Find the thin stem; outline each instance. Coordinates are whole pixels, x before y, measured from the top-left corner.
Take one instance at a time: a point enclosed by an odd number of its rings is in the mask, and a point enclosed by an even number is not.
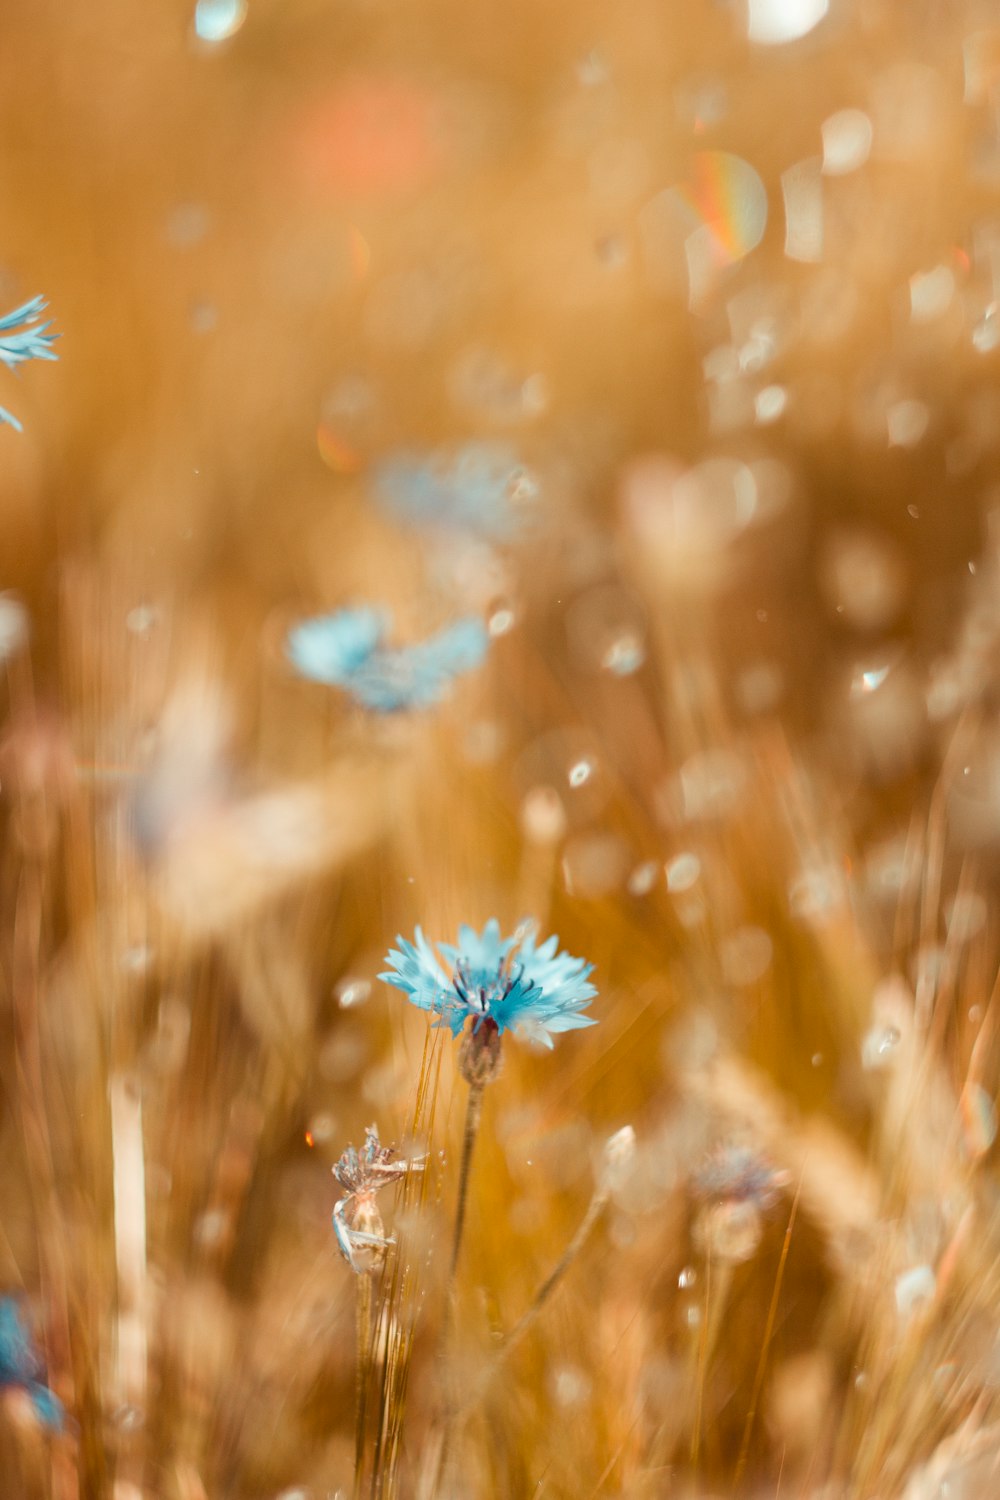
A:
[[[472,1158],[482,1112],[482,1104],[485,1085],[481,1083],[471,1083],[469,1089],[460,1170],[455,1224],[447,1285],[449,1305],[452,1300],[457,1267],[463,1235]]]
[[[357,1324],[356,1345],[356,1415],[355,1500],[359,1500],[363,1485],[363,1469],[367,1400],[372,1341],[371,1319],[372,1301],[372,1271],[364,1271],[358,1277],[356,1311]]]
[[[602,1180],[596,1187],[581,1223],[560,1259],[538,1288],[528,1307],[503,1340],[486,1372],[476,1384],[474,1390],[454,1415],[456,1422],[462,1421],[482,1397],[494,1377],[510,1353],[519,1343],[538,1317],[546,1304],[561,1282],[588,1239],[598,1219],[609,1201],[610,1187]]]
[[[778,1303],[791,1241],[792,1232],[797,1213],[799,1194],[797,1190],[793,1203],[783,1243],[766,1325],[762,1349],[755,1376],[750,1405],[748,1410],[735,1473],[733,1488],[734,1494],[738,1491],[748,1458],[750,1441],[764,1376],[765,1369],[776,1318]]]
[[[503,1358],[517,1345],[534,1322],[584,1246],[609,1199],[610,1194],[608,1186],[602,1182],[596,1188],[581,1223],[560,1259],[539,1287],[528,1308],[505,1338],[497,1357],[497,1362]]]
[[[462,1149],[455,1223],[446,1292],[445,1320],[442,1340],[446,1358],[450,1356],[455,1315],[455,1282],[463,1234],[473,1153],[481,1119],[485,1083],[470,1081]],[[452,1435],[458,1411],[456,1395],[449,1375],[441,1445],[437,1463],[437,1477],[433,1493],[446,1493]]]

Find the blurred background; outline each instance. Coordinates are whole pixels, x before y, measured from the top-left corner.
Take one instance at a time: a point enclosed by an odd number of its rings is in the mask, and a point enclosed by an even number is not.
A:
[[[0,428],[2,730],[0,1291],[18,1299],[67,1422],[47,1435],[16,1377],[0,1379],[2,1500],[323,1500],[342,1495],[964,1497],[988,1494],[1000,1449],[996,1174],[996,886],[1000,848],[1000,25],[994,5],[815,0],[497,6],[478,0],[35,1],[0,13],[0,311],[44,293],[60,361],[0,371],[1,397],[25,429]],[[513,1042],[486,1099],[455,1299],[445,1285],[465,1097],[450,1042],[376,977],[398,932],[443,940],[494,915],[507,932],[529,917],[595,966],[597,1028],[560,1038],[552,1056]],[[292,670],[285,640],[301,619],[360,602],[390,609],[399,641],[473,614],[490,632],[487,662],[434,710],[379,717]],[[378,1272],[368,1417],[356,1413],[356,1276],[336,1252],[331,1167],[373,1120],[402,1153],[429,1152],[422,1181],[379,1204],[400,1243]],[[546,1306],[507,1356],[504,1341],[572,1240],[601,1177],[604,1139],[631,1124],[637,1152]],[[496,1358],[495,1376],[442,1440],[442,1368],[466,1384]]]

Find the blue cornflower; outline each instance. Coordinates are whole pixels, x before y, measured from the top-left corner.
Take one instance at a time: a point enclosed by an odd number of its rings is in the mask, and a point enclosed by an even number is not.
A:
[[[61,1402],[41,1380],[44,1368],[33,1344],[17,1300],[11,1296],[0,1297],[0,1388],[16,1387],[24,1390],[29,1396],[40,1420],[52,1430],[61,1430],[64,1420],[64,1412]]]
[[[593,966],[557,949],[558,939],[553,935],[538,946],[533,930],[522,936],[502,937],[497,919],[490,919],[480,934],[466,924],[460,927],[457,945],[438,945],[452,974],[450,979],[418,926],[413,944],[398,936],[399,949],[386,955],[390,970],[378,977],[403,991],[416,1007],[434,1013],[457,1037],[469,1017],[473,1018],[473,1033],[492,1028],[498,1035],[509,1029],[552,1048],[552,1034],[595,1024],[595,1019],[581,1014],[598,991],[588,982]]]
[[[510,538],[518,529],[522,518],[517,508],[537,496],[537,481],[519,460],[513,448],[506,443],[473,441],[457,447],[425,451],[402,451],[376,464],[372,476],[377,500],[395,519],[413,525],[435,525],[474,532],[483,536],[501,539]]]
[[[57,335],[48,333],[52,320],[38,325],[37,320],[46,307],[45,298],[38,296],[0,318],[0,361],[10,369],[15,369],[21,364],[33,359],[56,361],[58,357],[51,347]],[[0,423],[5,422],[19,431],[23,431],[21,422],[4,408],[0,407]]]
[[[476,668],[485,657],[489,636],[480,620],[471,617],[461,619],[420,643],[403,647],[388,647],[383,643],[392,623],[387,611],[360,607],[305,621],[290,632],[287,645],[288,657],[303,676],[348,690],[363,706],[384,713],[403,709],[427,707],[443,699],[453,677]]]

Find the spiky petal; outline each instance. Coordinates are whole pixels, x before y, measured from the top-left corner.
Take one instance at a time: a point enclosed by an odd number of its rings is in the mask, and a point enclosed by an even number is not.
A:
[[[444,698],[452,679],[481,665],[489,640],[482,622],[472,617],[459,620],[424,641],[409,646],[391,647],[385,644],[392,617],[384,611],[363,607],[343,610],[303,622],[290,633],[287,646],[288,656],[302,676],[347,690],[363,706],[383,713],[430,706]]]
[[[418,927],[414,944],[398,937],[399,948],[386,956],[389,969],[379,978],[402,991],[415,1006],[432,1013],[457,1036],[471,1017],[476,1032],[487,1022],[501,1034],[507,1029],[551,1047],[553,1034],[594,1024],[596,1019],[582,1014],[597,992],[589,980],[593,966],[558,949],[558,939],[553,935],[538,946],[533,932],[504,938],[496,918],[489,920],[480,934],[466,924],[460,928],[457,945],[439,944],[440,952],[451,968],[449,980],[436,954]]]

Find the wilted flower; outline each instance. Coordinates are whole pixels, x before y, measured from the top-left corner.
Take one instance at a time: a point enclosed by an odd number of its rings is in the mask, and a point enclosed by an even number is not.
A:
[[[414,1005],[435,1015],[457,1036],[469,1017],[473,1020],[472,1032],[501,1035],[507,1028],[552,1048],[552,1034],[595,1024],[594,1018],[581,1014],[598,991],[587,981],[594,966],[557,949],[558,939],[553,935],[537,946],[533,930],[522,937],[501,938],[498,920],[490,918],[480,935],[468,925],[461,925],[457,946],[439,944],[451,972],[450,979],[418,926],[414,944],[398,937],[399,948],[386,956],[391,969],[379,977],[403,991]]]
[[[481,621],[473,617],[463,618],[422,642],[406,647],[389,647],[384,644],[392,619],[386,611],[360,607],[305,621],[290,632],[287,649],[290,660],[304,677],[348,690],[361,705],[383,713],[404,709],[426,707],[441,700],[454,677],[477,667],[485,657],[489,638]]]
[[[17,1300],[11,1296],[0,1297],[0,1388],[20,1388],[28,1394],[36,1413],[43,1424],[53,1430],[61,1429],[64,1419],[63,1405],[42,1381],[44,1366],[34,1346]]]
[[[46,307],[45,299],[39,295],[0,318],[0,361],[9,369],[15,369],[21,364],[34,359],[54,361],[59,359],[51,347],[57,335],[48,333],[52,320],[39,325],[37,320]],[[0,422],[5,422],[19,431],[23,431],[21,422],[4,408],[0,407]]]
[[[364,1146],[359,1150],[350,1145],[332,1169],[337,1180],[346,1191],[346,1195],[336,1203],[333,1213],[333,1226],[341,1253],[355,1272],[360,1274],[371,1269],[384,1251],[395,1240],[385,1236],[384,1227],[375,1196],[382,1188],[401,1179],[410,1169],[419,1170],[423,1167],[423,1160],[397,1160],[394,1148],[381,1146],[378,1128],[374,1124],[366,1128]]]
[[[508,444],[497,442],[471,442],[457,448],[428,451],[404,451],[382,461],[374,470],[375,493],[380,503],[396,519],[412,525],[436,525],[501,539],[511,536],[517,529],[520,518],[517,507],[537,494],[536,481]]]

